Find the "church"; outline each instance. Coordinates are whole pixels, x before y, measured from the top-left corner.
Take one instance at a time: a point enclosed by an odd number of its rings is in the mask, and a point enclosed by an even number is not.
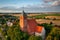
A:
[[[44,40],[45,36],[45,28],[42,26],[38,26],[36,21],[37,20],[33,18],[29,19],[27,18],[27,14],[23,11],[22,15],[20,17],[20,27],[23,32],[26,32],[30,35],[41,36]]]

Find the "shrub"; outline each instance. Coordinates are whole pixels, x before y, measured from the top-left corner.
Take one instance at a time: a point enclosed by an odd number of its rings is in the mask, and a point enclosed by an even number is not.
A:
[[[28,40],[42,40],[42,37],[31,35]]]
[[[49,35],[51,38],[51,40],[60,40],[60,28],[54,27],[53,28],[47,37],[46,40],[49,40]]]

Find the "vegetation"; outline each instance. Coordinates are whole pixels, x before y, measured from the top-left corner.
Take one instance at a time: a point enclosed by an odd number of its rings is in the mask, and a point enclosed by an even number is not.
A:
[[[41,40],[43,39],[39,36],[37,36],[31,35],[28,40]]]
[[[3,15],[5,16],[1,16],[0,19],[0,40],[42,40],[42,37],[41,36],[29,35],[28,34],[28,33],[23,32],[20,30],[20,26],[18,22],[19,22],[19,19],[17,17],[13,16],[9,16]],[[49,40],[60,40],[59,36],[60,38],[60,28],[55,27],[54,28],[52,24],[54,24],[52,22],[49,24],[46,23],[40,24],[37,25],[42,26],[45,28],[46,32],[46,38],[44,39]],[[8,19],[9,20],[12,22],[13,22],[13,26],[10,27],[9,25],[8,27],[6,23]],[[42,16],[40,16],[45,19],[43,15],[43,17]],[[39,17],[39,16],[38,15],[38,17]],[[13,20],[15,21],[12,21]]]
[[[47,40],[60,40],[60,28],[54,27],[49,34],[46,39]]]

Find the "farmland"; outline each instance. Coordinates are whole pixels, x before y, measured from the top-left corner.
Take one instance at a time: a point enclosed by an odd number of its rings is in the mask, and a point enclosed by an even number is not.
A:
[[[60,14],[44,14],[36,15],[34,16],[30,14],[32,16],[28,16],[31,18],[35,18],[38,24],[46,23],[50,24],[50,22],[52,22],[54,26],[55,25],[60,25]]]
[[[43,23],[47,23],[50,24],[48,23],[53,22],[54,25],[60,25],[60,20],[50,20],[40,19],[36,19],[37,23],[41,24]]]

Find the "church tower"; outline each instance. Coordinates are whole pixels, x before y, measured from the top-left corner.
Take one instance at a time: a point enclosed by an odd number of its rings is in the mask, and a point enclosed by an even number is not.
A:
[[[24,9],[23,12],[21,16],[20,17],[20,27],[22,31],[26,31],[27,29],[27,16],[25,12],[24,13]]]

